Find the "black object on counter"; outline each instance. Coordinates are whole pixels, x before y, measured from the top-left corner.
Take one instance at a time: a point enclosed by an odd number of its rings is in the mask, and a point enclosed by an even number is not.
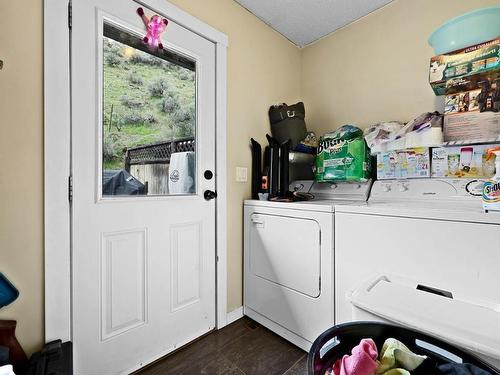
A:
[[[259,199],[258,194],[261,190],[262,178],[262,149],[260,144],[251,137],[252,157],[252,178],[251,185],[252,195],[252,199]]]
[[[279,154],[280,146],[278,142],[272,137],[267,134],[266,135],[269,145],[269,172],[268,176],[269,192],[269,199],[277,196],[279,191]]]
[[[41,351],[33,354],[29,361],[27,370],[24,375],[73,375],[72,347],[72,343],[68,342],[62,343],[61,339],[46,344]]]
[[[264,166],[262,174],[262,182],[261,191],[264,193],[269,193],[269,181],[270,161],[270,150],[269,146],[266,146],[264,150],[264,162],[263,164]]]
[[[305,118],[305,108],[303,102],[299,102],[292,105],[288,105],[285,103],[271,106],[268,113],[271,125],[271,131],[272,135],[280,144],[290,139],[291,141],[291,150],[306,137],[307,133]]]
[[[280,169],[279,178],[280,179],[279,186],[279,196],[282,197],[286,196],[289,190],[289,156],[291,140],[287,140],[280,145],[280,150],[279,171]]]
[[[290,181],[301,179],[312,179],[312,164],[314,159],[313,155],[291,151],[292,140],[288,139],[281,143],[273,137],[268,134],[265,135],[269,145],[265,146],[264,150],[263,165],[262,164],[262,146],[255,139],[251,138],[252,166],[252,199],[259,199],[259,193],[267,193],[267,200],[292,200],[296,199],[289,190]]]

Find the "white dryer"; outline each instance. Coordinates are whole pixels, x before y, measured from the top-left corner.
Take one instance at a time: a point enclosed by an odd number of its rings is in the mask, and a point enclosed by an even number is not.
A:
[[[343,183],[314,183],[310,181],[299,181],[291,184],[291,189],[310,193],[315,197],[312,201],[291,203],[249,200],[244,201],[244,314],[307,351],[318,335],[334,324],[334,209],[337,204],[348,205],[359,205],[366,204],[371,184]]]
[[[335,224],[336,274],[336,324],[354,320],[388,320],[441,338],[478,354],[496,366],[500,364],[500,213],[483,213],[480,196],[482,182],[475,180],[451,180],[425,179],[419,180],[375,182],[367,206],[337,206]]]

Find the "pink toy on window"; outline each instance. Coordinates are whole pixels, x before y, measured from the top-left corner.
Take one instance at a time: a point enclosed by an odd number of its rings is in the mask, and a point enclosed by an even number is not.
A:
[[[143,9],[140,6],[137,10],[138,15],[142,18],[144,25],[146,26],[147,32],[146,36],[143,39],[144,42],[149,44],[151,48],[158,47],[159,49],[163,49],[163,45],[160,38],[161,33],[165,30],[168,24],[168,20],[157,15],[153,15],[150,19],[146,16]]]

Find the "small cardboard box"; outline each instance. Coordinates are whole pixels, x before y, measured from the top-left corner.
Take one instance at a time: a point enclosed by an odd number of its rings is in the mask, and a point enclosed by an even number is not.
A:
[[[481,83],[485,81],[494,82],[500,78],[500,68],[484,72],[477,74],[470,74],[466,76],[452,79],[446,81],[445,90],[445,94],[451,94],[465,91],[478,89],[481,87]]]
[[[432,87],[436,95],[442,95],[462,91],[476,89],[479,82],[488,78],[492,80],[500,77],[500,37],[493,40],[466,48],[458,50],[445,54],[432,57],[430,61],[429,80]]]
[[[445,109],[443,125],[444,141],[467,141],[492,142],[500,140],[500,90],[499,83],[498,79],[495,84],[481,89],[446,95],[445,100]]]
[[[430,177],[430,149],[426,147],[421,147],[419,148],[415,148],[403,150],[385,152],[377,154],[377,179],[381,180],[394,179],[402,179],[425,178]]]
[[[500,113],[488,112],[463,112],[450,115],[445,115],[443,124],[444,138],[445,142],[454,141],[487,142],[495,142],[500,140]]]
[[[431,177],[442,178],[490,178],[495,172],[494,159],[486,160],[486,152],[488,148],[495,147],[491,145],[473,145],[471,146],[449,147],[432,148]]]

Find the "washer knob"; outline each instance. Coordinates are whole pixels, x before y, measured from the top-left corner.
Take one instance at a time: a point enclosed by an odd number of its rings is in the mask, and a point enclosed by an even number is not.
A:
[[[404,184],[401,184],[399,187],[399,191],[402,192],[404,192],[408,190],[408,186]]]
[[[382,188],[383,192],[387,192],[391,191],[391,186],[389,185],[383,185]]]

